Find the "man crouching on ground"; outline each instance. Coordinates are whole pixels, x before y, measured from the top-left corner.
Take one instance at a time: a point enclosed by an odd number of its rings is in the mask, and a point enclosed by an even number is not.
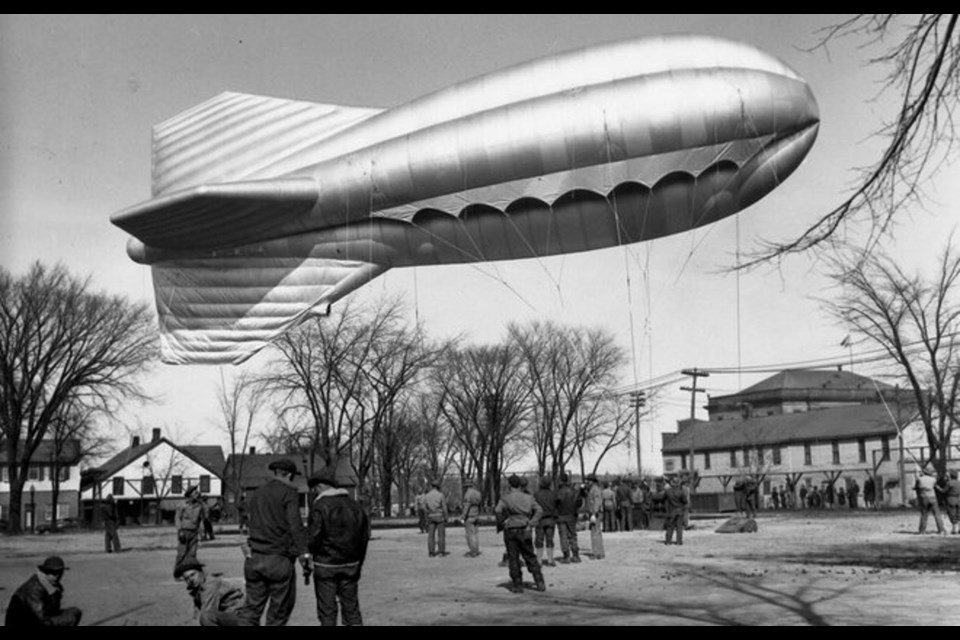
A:
[[[510,591],[522,594],[523,588],[520,556],[522,555],[529,572],[533,575],[537,591],[545,591],[546,587],[540,567],[533,549],[532,533],[542,515],[542,509],[533,497],[521,490],[521,478],[512,474],[508,480],[510,491],[500,499],[494,510],[499,523],[502,523],[511,581]]]
[[[327,467],[313,474],[309,480],[309,486],[318,492],[311,506],[309,533],[309,547],[312,557],[318,618],[322,626],[337,626],[338,600],[342,621],[345,626],[362,626],[362,618],[359,605],[358,586],[370,536],[370,524],[368,516],[360,504],[349,496],[346,490],[339,488],[332,468]]]
[[[238,614],[245,601],[244,589],[220,577],[208,577],[204,569],[204,565],[195,559],[189,558],[179,565],[174,574],[177,579],[182,579],[186,584],[187,590],[193,601],[195,614],[201,626],[247,626],[246,621]]]

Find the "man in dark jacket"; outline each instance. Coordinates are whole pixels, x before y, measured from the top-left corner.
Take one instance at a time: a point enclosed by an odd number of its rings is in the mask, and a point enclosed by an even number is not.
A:
[[[629,481],[622,478],[618,478],[616,485],[618,516],[618,525],[620,531],[633,531],[632,513],[633,509],[632,504],[632,490]]]
[[[59,556],[50,556],[38,567],[38,571],[16,590],[7,608],[5,626],[10,627],[69,626],[78,626],[82,615],[80,609],[73,607],[61,610],[61,602],[64,589],[61,584],[63,575],[67,567]]]
[[[563,472],[560,476],[560,484],[557,494],[557,523],[561,549],[563,555],[561,562],[565,564],[568,562],[581,563],[577,534],[577,521],[583,502],[583,496],[576,488],[572,487],[569,481],[569,476]]]
[[[544,476],[540,479],[538,489],[534,496],[535,499],[542,509],[543,513],[536,527],[535,534],[535,545],[538,562],[543,566],[556,566],[554,558],[554,537],[557,520],[557,510],[558,496],[556,491],[551,488],[551,477]],[[544,546],[546,546],[547,559],[544,559]]]
[[[113,495],[109,493],[101,507],[101,515],[104,527],[105,539],[105,549],[107,553],[117,552],[121,552],[121,546],[118,534],[118,523],[119,519],[117,506]]]
[[[521,489],[521,478],[512,474],[508,480],[510,491],[501,498],[494,510],[498,520],[503,529],[504,541],[508,557],[509,573],[511,580],[510,590],[515,593],[523,593],[522,573],[520,562],[521,556],[534,579],[536,591],[545,591],[546,587],[539,563],[533,551],[532,538],[532,531],[536,526],[542,514],[542,509],[535,499]]]
[[[343,625],[363,625],[358,596],[358,586],[370,536],[370,521],[361,504],[351,498],[345,489],[339,488],[332,468],[327,467],[311,475],[309,485],[317,490],[317,495],[311,506],[309,536],[309,547],[312,557],[318,617],[322,626],[337,626],[338,602]]]
[[[295,560],[299,557],[306,571],[310,565],[310,556],[307,550],[307,536],[300,514],[298,493],[293,484],[294,479],[299,473],[295,464],[286,458],[271,462],[268,469],[274,476],[250,496],[247,501],[249,534],[244,565],[244,574],[246,585],[246,602],[241,613],[252,625],[259,625],[262,613],[267,607],[266,626],[284,626],[289,619],[296,601],[296,575]]]
[[[663,498],[666,510],[666,518],[665,527],[666,533],[665,544],[669,545],[673,543],[673,535],[676,531],[676,545],[683,545],[684,514],[688,506],[688,496],[681,486],[679,477],[675,476],[670,479],[670,486],[664,492]]]

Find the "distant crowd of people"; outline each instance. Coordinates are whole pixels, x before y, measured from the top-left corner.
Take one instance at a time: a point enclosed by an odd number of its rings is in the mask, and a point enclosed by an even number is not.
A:
[[[296,599],[297,564],[302,568],[305,584],[313,583],[321,625],[362,625],[358,588],[371,531],[368,507],[351,497],[330,468],[321,470],[307,479],[311,494],[307,526],[303,525],[294,479],[300,473],[292,461],[281,459],[270,464],[271,479],[243,501],[243,524],[248,535],[244,548],[243,584],[208,574],[196,555],[207,517],[204,498],[196,486],[189,489],[176,513],[177,547],[173,576],[184,582],[198,623],[204,626],[282,626],[290,619]],[[575,486],[567,474],[560,474],[555,484],[549,475],[538,479],[536,491],[531,491],[527,479],[513,474],[493,510],[504,547],[502,566],[508,567],[509,591],[547,590],[542,568],[581,562],[579,530],[589,530],[591,559],[605,559],[603,533],[649,528],[655,517],[663,521],[664,543],[682,545],[684,530],[690,527],[691,478],[678,476],[655,479],[653,488],[644,480],[618,478],[604,483],[591,473]],[[6,611],[6,626],[76,626],[83,616],[80,609],[62,606],[64,573],[68,568],[61,557],[51,555],[14,594]],[[921,467],[916,473],[914,489],[920,514],[919,533],[924,534],[931,514],[941,535],[947,534],[941,514],[945,511],[956,535],[960,526],[960,483],[956,469],[940,479],[932,471]],[[837,483],[771,487],[767,507],[773,509],[859,508],[860,489],[855,479]],[[439,478],[414,498],[422,534],[426,532],[428,557],[447,557],[446,527],[452,511]],[[466,538],[467,558],[481,556],[478,531],[481,514],[481,495],[470,478],[465,480],[459,510]],[[743,474],[733,485],[738,514],[754,518],[760,501],[757,479]],[[115,501],[109,495],[102,508],[107,553],[120,552]],[[873,477],[868,477],[863,491],[866,508],[877,507]],[[523,566],[533,579],[532,585],[523,583]],[[559,538],[560,558],[555,557],[555,538]]]

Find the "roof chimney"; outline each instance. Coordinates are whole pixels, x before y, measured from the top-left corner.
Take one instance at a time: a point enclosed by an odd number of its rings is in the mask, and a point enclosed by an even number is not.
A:
[[[159,428],[154,428],[152,431],[152,438],[151,442],[158,442],[161,438],[161,429]]]
[[[249,454],[252,455],[256,455],[256,449],[254,446],[250,446],[249,449]]]
[[[140,437],[137,435],[133,435],[131,441],[131,448],[139,447],[140,443]]]

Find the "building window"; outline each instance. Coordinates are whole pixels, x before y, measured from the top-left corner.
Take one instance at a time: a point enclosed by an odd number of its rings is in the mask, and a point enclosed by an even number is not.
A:
[[[183,493],[183,477],[180,475],[174,475],[171,479],[171,493],[175,495],[179,495]]]
[[[890,459],[890,448],[889,437],[884,434],[881,438],[881,443],[883,460],[885,461]]]
[[[858,455],[860,463],[864,463],[867,461],[866,448],[866,442],[865,438],[858,438]]]
[[[210,493],[211,487],[211,476],[207,475],[200,475],[200,492],[204,494]]]
[[[71,511],[69,503],[58,503],[57,508],[57,516],[58,520],[62,520],[71,517]]]
[[[124,478],[120,477],[114,477],[113,480],[113,490],[112,492],[114,496],[120,496],[124,495],[125,482]]]
[[[664,470],[667,472],[673,472],[675,465],[675,460],[671,458],[664,461]]]
[[[705,451],[704,456],[704,469],[707,470],[711,469],[711,464],[710,453]]]
[[[762,446],[757,446],[757,461],[758,465],[763,466],[765,463],[765,457],[764,450]]]
[[[9,470],[8,472],[9,467],[6,465],[0,465],[0,482],[9,482]]]
[[[780,465],[782,460],[781,457],[781,451],[780,446],[776,445],[772,447],[772,456],[774,465]]]
[[[750,447],[744,447],[743,452],[743,464],[745,467],[749,467],[751,463],[750,460]]]
[[[144,476],[141,481],[141,495],[152,495],[155,491],[155,484],[153,476]]]
[[[812,465],[812,457],[811,444],[808,442],[804,444],[804,465],[808,466]]]
[[[683,470],[687,469],[687,460],[685,452],[684,454],[681,454],[681,469]]]
[[[832,460],[834,465],[840,465],[840,448],[839,441],[832,441]]]
[[[41,470],[42,468],[38,465],[32,465],[32,464],[28,466],[28,480],[33,481],[37,481],[42,480],[42,475]]]
[[[737,468],[738,465],[737,462],[736,450],[731,450],[730,453],[730,467],[733,468]]]
[[[59,468],[60,481],[62,482],[69,481],[70,477],[70,466],[65,464]]]

